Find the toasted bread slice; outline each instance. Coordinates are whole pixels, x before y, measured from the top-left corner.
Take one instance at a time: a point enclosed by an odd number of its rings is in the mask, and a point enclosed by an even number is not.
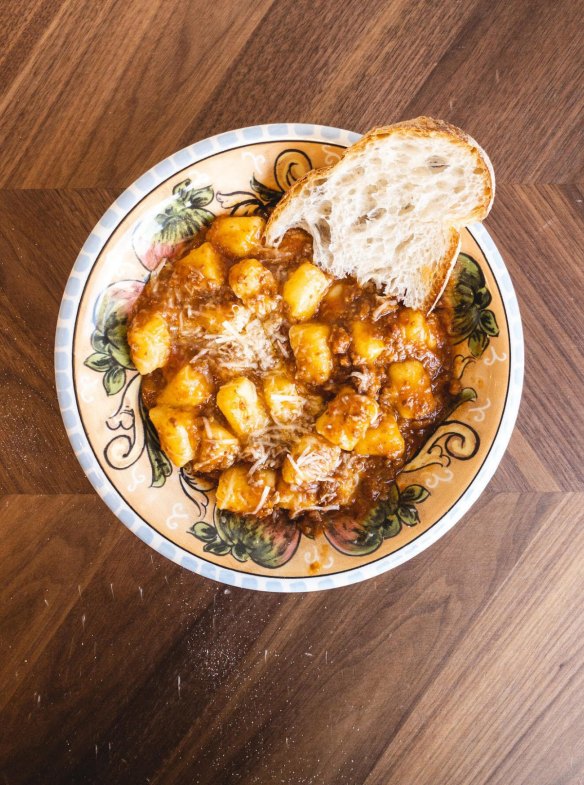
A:
[[[311,171],[293,185],[275,209],[267,224],[265,237],[268,244],[277,244],[287,230],[299,226],[313,236],[315,264],[337,277],[354,276],[362,283],[372,281],[387,294],[410,307],[427,312],[433,308],[443,291],[459,250],[461,229],[470,222],[484,220],[494,199],[495,178],[488,156],[472,138],[448,123],[425,117],[372,130],[344,152],[341,159],[332,166]]]

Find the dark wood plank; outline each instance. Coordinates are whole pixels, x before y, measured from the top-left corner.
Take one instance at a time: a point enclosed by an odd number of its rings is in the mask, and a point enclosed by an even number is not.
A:
[[[89,192],[0,191],[0,253],[3,263],[0,274],[0,395],[4,404],[0,420],[0,437],[2,444],[0,455],[0,494],[19,492],[88,492],[90,488],[72,452],[63,428],[56,398],[53,365],[53,347],[58,311],[63,289],[79,249],[101,215],[117,195],[116,191],[100,191],[95,189]]]
[[[541,481],[551,490],[542,474],[552,474],[559,486],[567,491],[584,488],[584,446],[580,424],[584,418],[584,400],[576,391],[584,384],[584,341],[582,335],[582,306],[578,298],[584,281],[579,250],[584,242],[584,204],[579,190],[573,187],[535,186],[503,186],[487,224],[510,270],[520,303],[526,347],[526,369],[523,401],[518,420],[518,430],[524,437],[508,456],[506,477],[522,488],[535,469],[531,486],[536,490]]]
[[[344,126],[357,130],[426,112],[457,122],[476,135],[492,153],[500,180],[573,182],[584,175],[580,114],[584,76],[579,22],[583,3],[564,0],[552,4],[540,1],[444,3],[370,0],[365,9],[360,0],[305,2],[190,3],[130,2],[37,2],[31,4],[0,64],[0,85],[5,85],[0,104],[0,184],[29,187],[126,186],[150,166],[181,147],[211,133],[262,122],[292,120]]]
[[[177,142],[199,105],[207,100],[233,60],[238,57],[261,18],[271,8],[270,0],[250,0],[238,5],[225,0],[212,2],[130,2],[79,0],[75,4],[58,0],[37,0],[32,3],[14,3],[10,17],[18,32],[11,40],[14,55],[0,60],[0,151],[0,185],[26,187],[100,186],[127,185],[145,170],[183,145]],[[21,25],[16,10],[22,6],[29,8]]]
[[[581,530],[581,495],[568,502],[561,494],[487,494],[467,519],[430,550],[392,574],[355,587],[324,594],[282,597],[224,588],[190,575],[153,554],[107,515],[96,497],[63,497],[51,499],[8,497],[2,508],[4,526],[10,520],[10,558],[3,566],[5,595],[0,630],[14,629],[19,646],[1,653],[0,682],[10,689],[3,696],[4,728],[0,756],[9,782],[127,782],[131,772],[136,781],[182,782],[196,775],[200,783],[244,782],[301,781],[310,770],[316,782],[341,784],[362,781],[388,749],[393,760],[402,746],[402,726],[414,714],[432,719],[417,707],[429,695],[449,696],[462,673],[469,680],[468,635],[496,634],[502,617],[491,608],[503,591],[500,609],[533,610],[536,599],[563,568],[565,585],[575,602],[583,581],[575,550],[564,545]],[[559,643],[533,673],[517,660],[515,674],[523,674],[515,701],[532,696],[543,668],[567,655]],[[40,770],[16,731],[24,719],[42,760],[52,760],[52,771]],[[516,625],[507,625],[507,637],[530,635],[534,621],[520,617]],[[564,630],[566,606],[545,629],[551,636]],[[32,584],[27,580],[26,565],[35,555],[40,577]],[[535,547],[538,578],[523,579]],[[472,686],[478,691],[489,686],[477,668]],[[507,744],[516,739],[516,728],[499,729]],[[24,525],[28,531],[28,547],[16,554]],[[478,744],[465,766],[485,752]],[[571,626],[565,634],[575,636],[580,627]],[[461,560],[460,553],[481,555]],[[491,766],[503,759],[495,753]],[[533,581],[540,582],[535,598]]]

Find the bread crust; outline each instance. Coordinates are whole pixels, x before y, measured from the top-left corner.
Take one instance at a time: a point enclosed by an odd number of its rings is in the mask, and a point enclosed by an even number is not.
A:
[[[457,257],[460,246],[460,229],[465,225],[474,221],[483,221],[487,216],[492,206],[496,187],[493,167],[487,154],[474,139],[459,128],[444,121],[425,116],[421,116],[416,118],[391,125],[373,128],[354,144],[343,151],[339,160],[334,164],[309,171],[290,188],[275,208],[267,223],[264,235],[271,245],[276,238],[272,234],[273,228],[290,202],[296,198],[306,186],[312,185],[318,179],[323,177],[343,159],[359,153],[373,141],[406,131],[408,136],[429,137],[443,136],[465,147],[469,148],[474,157],[484,183],[482,197],[471,213],[457,226],[451,227],[451,242],[442,262],[435,272],[432,289],[424,301],[424,309],[428,311],[432,310],[444,289]]]

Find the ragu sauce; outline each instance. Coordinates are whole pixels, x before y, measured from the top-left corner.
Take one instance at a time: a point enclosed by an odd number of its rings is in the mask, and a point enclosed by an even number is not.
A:
[[[458,386],[452,375],[452,352],[448,337],[448,310],[439,308],[426,317],[381,295],[373,285],[360,286],[353,278],[333,279],[312,264],[312,238],[301,230],[289,230],[278,248],[265,247],[261,240],[264,224],[262,217],[220,217],[198,234],[189,250],[182,258],[168,261],[150,278],[136,304],[129,325],[128,338],[134,363],[142,376],[142,397],[166,453],[174,464],[216,482],[218,508],[253,517],[283,516],[308,531],[340,511],[360,519],[387,494],[397,474],[446,415]]]

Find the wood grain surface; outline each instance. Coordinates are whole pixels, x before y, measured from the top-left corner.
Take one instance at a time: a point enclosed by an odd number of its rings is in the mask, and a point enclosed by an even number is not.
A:
[[[584,45],[582,0],[429,0],[425,2],[269,0],[123,0],[5,0],[0,9],[0,785],[75,783],[305,785],[584,785],[584,323],[582,316],[584,227]],[[150,550],[119,523],[94,493],[77,463],[62,427],[53,383],[52,348],[59,299],[76,254],[95,223],[121,190],[157,161],[206,135],[265,121],[315,122],[365,131],[368,127],[423,113],[445,118],[473,133],[491,154],[498,177],[497,200],[487,224],[510,269],[522,307],[526,344],[526,387],[517,427],[498,474],[470,513],[433,547],[391,573],[357,586],[311,595],[284,596],[231,589],[188,573]]]

